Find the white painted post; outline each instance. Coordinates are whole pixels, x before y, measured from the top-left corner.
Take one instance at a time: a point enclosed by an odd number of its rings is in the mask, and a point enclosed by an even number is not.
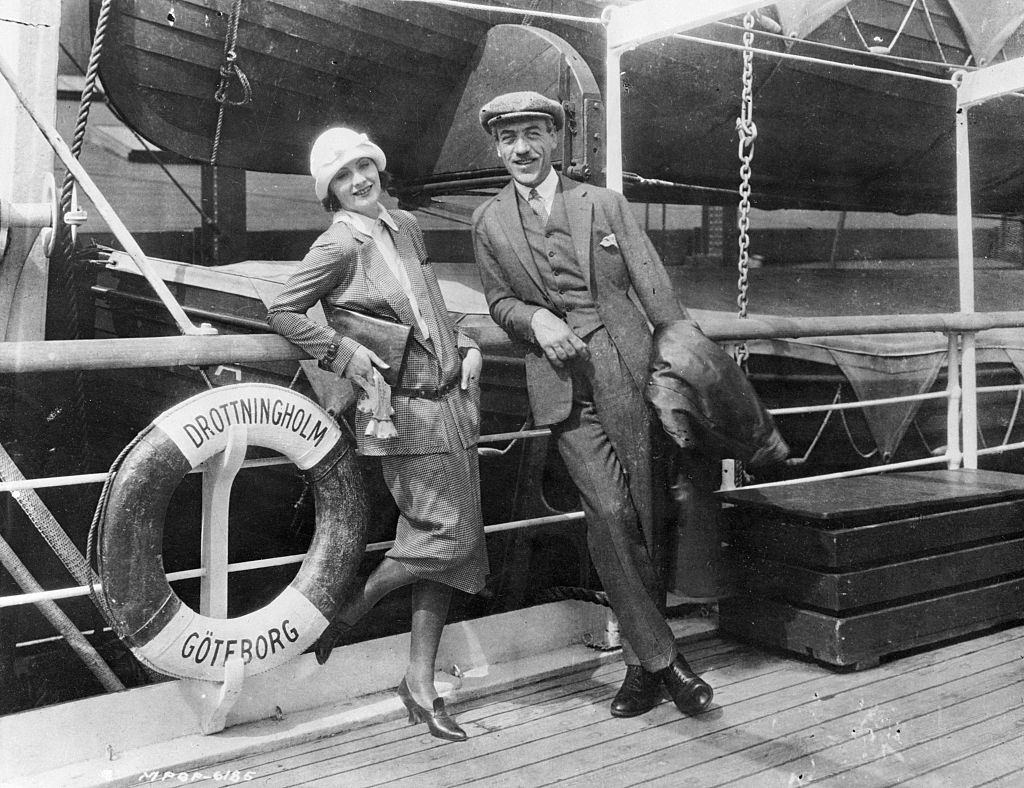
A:
[[[93,180],[75,157],[52,123],[42,116],[30,99],[21,89],[16,75],[0,50],[0,74],[6,82],[21,106],[27,113],[57,155],[75,178],[82,190],[92,201],[95,208],[168,310],[182,333],[203,335],[217,333],[210,325],[205,323],[198,327],[193,324],[173,295],[165,282],[156,275],[145,254]]]
[[[717,0],[713,3],[706,0],[640,0],[630,5],[609,7],[605,11],[606,35],[606,184],[608,188],[622,193],[621,62],[621,54],[643,43],[744,13],[768,4],[762,0]]]
[[[226,619],[228,610],[228,557],[229,529],[228,524],[230,495],[233,481],[245,459],[247,443],[247,430],[244,426],[233,425],[228,428],[227,441],[224,451],[206,462],[203,474],[203,509],[201,543],[201,564],[204,571],[200,587],[200,612],[204,615]]]
[[[971,195],[969,140],[967,106],[958,106],[956,110],[956,147],[958,255],[959,263],[959,307],[961,312],[972,314],[975,310],[974,266],[973,247],[973,217]],[[963,468],[977,469],[977,392],[975,334],[964,332],[962,344],[962,428]]]
[[[1024,58],[1018,58],[971,72],[962,72],[955,75],[954,81],[957,91],[956,125],[957,165],[957,214],[961,312],[972,313],[975,308],[973,242],[968,116],[968,107],[1024,88]],[[965,468],[977,468],[977,422],[976,333],[963,334],[962,359],[963,418],[962,423],[963,445],[963,464]]]
[[[606,55],[606,187],[619,193],[623,192],[621,101],[622,96],[620,75],[621,59],[620,51],[609,48]]]
[[[51,119],[56,117],[56,88],[61,4],[50,0],[5,0],[0,28],[0,50],[13,66],[18,78],[40,113]],[[39,227],[24,226],[10,229],[9,246],[0,266],[0,341],[30,341],[44,338],[47,282],[49,262],[38,239]],[[46,179],[53,174],[53,152],[36,129],[31,117],[21,106],[14,92],[0,85],[0,198],[11,203],[36,203],[44,197]]]

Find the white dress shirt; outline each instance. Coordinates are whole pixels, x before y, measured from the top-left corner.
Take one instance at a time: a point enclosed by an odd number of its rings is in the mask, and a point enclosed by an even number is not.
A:
[[[399,230],[393,218],[383,206],[379,206],[380,212],[377,218],[373,219],[363,214],[344,210],[334,213],[334,222],[344,222],[357,231],[372,238],[376,244],[389,269],[399,284],[409,301],[418,326],[424,338],[429,338],[430,334],[429,329],[421,313],[406,269],[400,258],[399,253],[391,233]]]
[[[549,172],[547,177],[541,183],[535,187],[524,186],[517,181],[513,181],[515,188],[525,202],[529,203],[529,195],[534,187],[544,203],[546,214],[550,216],[558,184],[558,173],[552,168]]]

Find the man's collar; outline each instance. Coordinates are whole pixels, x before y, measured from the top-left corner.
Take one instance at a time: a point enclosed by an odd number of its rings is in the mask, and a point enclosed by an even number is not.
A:
[[[552,168],[546,178],[540,184],[535,187],[538,193],[548,207],[552,204],[558,185],[558,173]],[[531,189],[531,187],[524,186],[517,181],[513,181],[514,187],[519,194],[524,200],[528,200]]]
[[[372,236],[373,228],[378,220],[382,222],[394,232],[398,233],[398,227],[393,217],[384,206],[378,204],[380,212],[375,220],[363,214],[349,211],[343,209],[335,212],[332,223],[345,222],[353,229],[367,236]]]

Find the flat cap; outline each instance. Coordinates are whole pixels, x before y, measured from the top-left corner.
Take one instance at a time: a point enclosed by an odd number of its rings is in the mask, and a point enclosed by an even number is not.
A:
[[[485,132],[490,133],[492,124],[501,120],[519,120],[532,117],[548,117],[552,119],[556,130],[560,130],[564,123],[564,111],[560,103],[533,91],[520,91],[499,95],[483,106],[480,111],[480,123]]]

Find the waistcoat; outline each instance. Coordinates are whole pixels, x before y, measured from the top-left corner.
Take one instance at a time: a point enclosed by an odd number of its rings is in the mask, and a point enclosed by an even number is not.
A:
[[[561,190],[556,193],[547,225],[543,225],[528,203],[518,197],[519,210],[527,241],[543,281],[548,298],[556,307],[565,321],[577,336],[584,337],[603,325],[577,256],[569,226],[569,222]]]

